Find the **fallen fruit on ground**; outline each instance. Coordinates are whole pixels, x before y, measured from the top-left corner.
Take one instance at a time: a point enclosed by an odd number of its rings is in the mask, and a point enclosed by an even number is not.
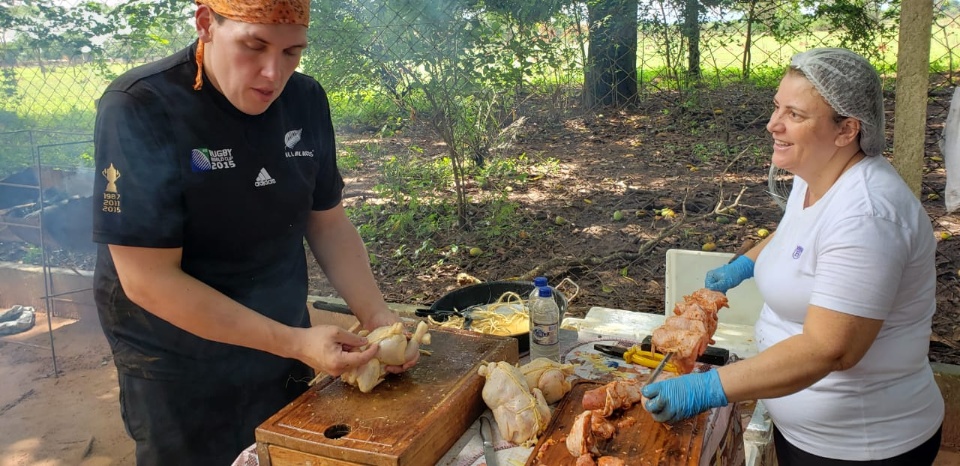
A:
[[[770,233],[767,229],[763,228],[757,230],[757,235],[761,238],[766,238]]]
[[[469,251],[470,256],[475,257],[480,256],[483,252],[482,248],[476,247],[472,247]]]
[[[613,220],[616,221],[621,221],[623,218],[623,213],[619,210],[618,210],[613,213]]]
[[[713,242],[709,242],[702,245],[702,250],[705,251],[714,251],[717,247],[715,243]]]
[[[748,220],[747,217],[743,216],[740,216],[737,220],[736,224],[737,223],[739,225],[744,225],[746,224]]]

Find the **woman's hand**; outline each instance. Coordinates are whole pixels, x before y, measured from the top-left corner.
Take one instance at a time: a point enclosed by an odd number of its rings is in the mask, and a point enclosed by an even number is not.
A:
[[[730,263],[709,271],[705,277],[705,287],[711,290],[726,293],[728,290],[737,286],[746,279],[753,277],[754,273],[754,261],[744,255],[740,256]]]
[[[716,370],[710,370],[703,373],[693,373],[653,383],[642,388],[642,395],[648,399],[644,406],[657,422],[676,422],[696,415],[711,408],[725,406],[728,402]]]

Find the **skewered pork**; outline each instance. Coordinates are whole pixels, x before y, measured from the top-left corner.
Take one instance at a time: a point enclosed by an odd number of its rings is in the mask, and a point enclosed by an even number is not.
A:
[[[597,445],[597,440],[591,427],[593,417],[598,415],[592,410],[586,410],[577,416],[566,438],[565,442],[568,452],[573,456],[579,459],[583,456],[588,456],[601,455]]]
[[[704,353],[708,345],[714,342],[713,337],[718,324],[717,314],[720,308],[727,307],[728,300],[724,294],[704,288],[684,297],[683,301],[676,304],[674,310],[674,315],[667,318],[663,325],[654,330],[652,338],[652,347],[659,352],[674,354],[671,360],[682,373],[688,373],[693,370],[697,357]]]
[[[642,384],[638,379],[631,380],[617,380],[600,387],[584,392],[582,403],[585,410],[596,410],[598,414],[604,417],[609,417],[614,411],[628,408],[641,400],[641,392]]]

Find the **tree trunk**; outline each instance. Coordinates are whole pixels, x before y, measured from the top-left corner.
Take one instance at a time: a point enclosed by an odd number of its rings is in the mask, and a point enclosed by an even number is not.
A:
[[[756,2],[752,0],[749,3],[749,7],[747,17],[744,51],[742,61],[742,78],[745,82],[750,77],[751,61],[752,33],[753,31],[752,27],[755,20],[755,10]]]
[[[620,108],[636,102],[638,89],[637,84],[637,73],[638,5],[637,0],[601,0],[588,2],[589,32],[588,58],[586,63],[584,87],[584,103],[589,108],[603,106]]]
[[[684,5],[684,27],[683,32],[688,42],[688,68],[687,75],[689,80],[693,82],[699,82],[701,76],[700,61],[700,34],[699,11],[700,9],[699,0],[685,0]]]

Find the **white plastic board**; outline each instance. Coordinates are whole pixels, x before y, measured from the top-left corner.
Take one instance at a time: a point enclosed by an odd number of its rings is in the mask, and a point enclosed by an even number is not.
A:
[[[672,315],[675,304],[687,295],[703,287],[705,275],[710,270],[725,264],[735,255],[731,253],[695,251],[691,250],[671,249],[666,252],[665,303],[665,314]],[[718,314],[719,322],[724,323],[754,326],[763,305],[763,300],[757,289],[755,281],[751,278],[726,293],[730,307],[722,309]]]

